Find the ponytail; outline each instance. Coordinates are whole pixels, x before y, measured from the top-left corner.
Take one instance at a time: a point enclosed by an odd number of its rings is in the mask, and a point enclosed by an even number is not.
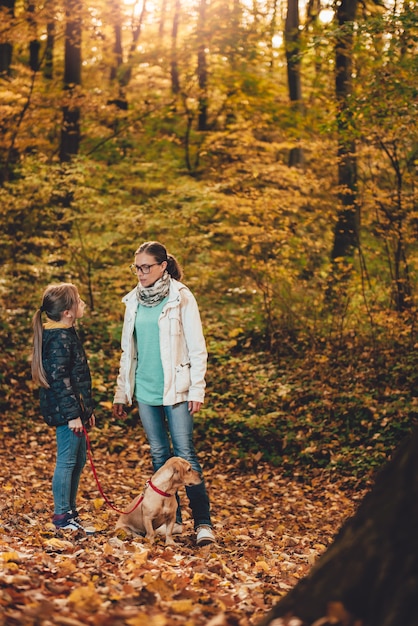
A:
[[[183,276],[183,272],[181,267],[176,258],[171,254],[167,254],[167,270],[171,277],[177,280],[181,280]]]
[[[38,385],[49,389],[49,384],[46,377],[42,362],[42,335],[43,329],[41,313],[42,313],[42,309],[38,309],[35,313],[32,320],[33,334],[33,346],[31,367],[32,377],[33,381]]]

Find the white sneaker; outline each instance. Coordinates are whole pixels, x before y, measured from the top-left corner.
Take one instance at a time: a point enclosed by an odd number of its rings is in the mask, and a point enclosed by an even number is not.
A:
[[[176,522],[174,525],[172,534],[175,535],[181,535],[183,531],[183,525]],[[155,533],[159,535],[165,536],[166,534],[166,524],[163,524],[155,530]]]
[[[196,530],[197,533],[196,538],[196,544],[199,546],[204,546],[216,542],[215,536],[213,530],[210,526],[206,525],[199,525]]]

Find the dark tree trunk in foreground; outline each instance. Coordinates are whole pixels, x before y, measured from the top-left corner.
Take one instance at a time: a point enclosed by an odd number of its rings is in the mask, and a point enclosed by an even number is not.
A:
[[[374,487],[361,503],[356,514],[343,525],[334,542],[322,556],[309,575],[298,583],[267,615],[257,626],[302,626],[315,624],[341,626],[417,626],[418,622],[418,429],[396,452],[393,459],[378,476]],[[292,615],[295,621],[288,621]]]

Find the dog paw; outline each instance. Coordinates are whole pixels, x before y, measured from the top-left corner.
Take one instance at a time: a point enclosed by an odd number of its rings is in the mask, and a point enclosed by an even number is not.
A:
[[[176,544],[173,539],[166,538],[165,545],[167,547],[175,547],[176,545]]]

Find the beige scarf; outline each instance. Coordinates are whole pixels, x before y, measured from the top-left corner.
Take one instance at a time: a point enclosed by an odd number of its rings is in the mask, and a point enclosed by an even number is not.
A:
[[[152,307],[158,304],[168,295],[170,287],[170,276],[166,270],[161,278],[156,281],[151,287],[143,287],[139,282],[138,284],[136,294],[140,304],[147,307]]]

